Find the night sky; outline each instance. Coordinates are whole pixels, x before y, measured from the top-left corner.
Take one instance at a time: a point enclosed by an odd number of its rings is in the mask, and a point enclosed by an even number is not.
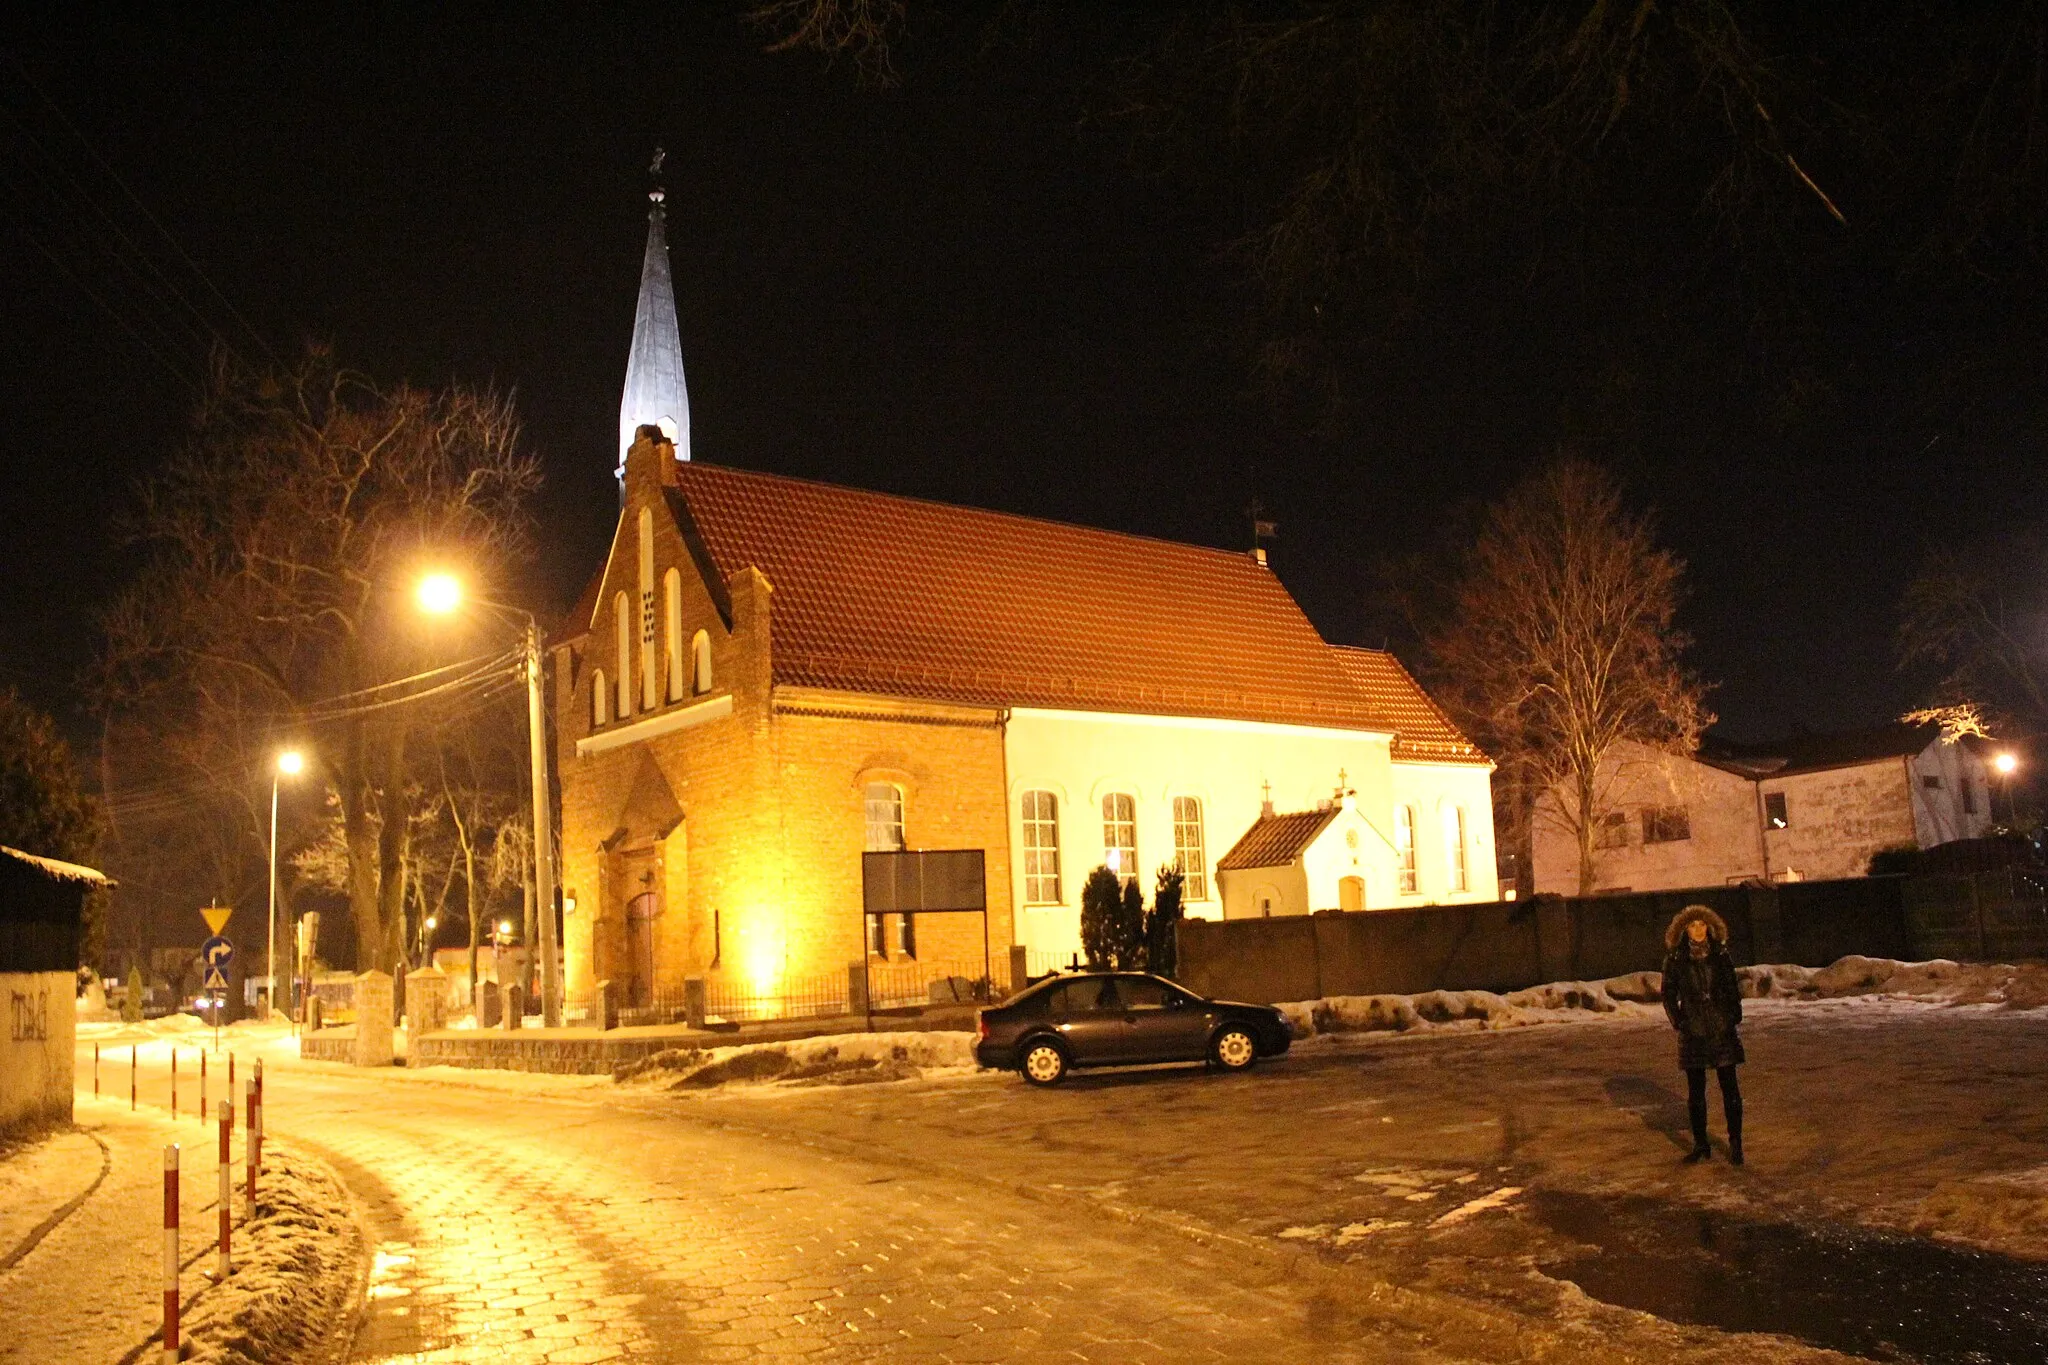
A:
[[[515,590],[559,612],[603,555],[616,511],[614,431],[644,237],[648,156],[666,146],[669,228],[697,458],[1233,548],[1247,545],[1245,506],[1256,495],[1280,524],[1273,565],[1327,638],[1376,646],[1386,638],[1367,601],[1373,559],[1428,544],[1462,505],[1491,497],[1550,450],[1588,375],[1569,345],[1545,346],[1540,312],[1475,298],[1353,380],[1358,416],[1340,438],[1308,433],[1254,398],[1232,337],[1244,299],[1219,246],[1242,228],[1239,204],[1150,165],[1088,114],[1087,85],[1116,27],[1047,26],[989,52],[975,23],[929,21],[898,54],[901,86],[877,91],[809,54],[767,55],[730,6],[669,4],[641,14],[585,5],[567,14],[266,9],[234,18],[11,20],[0,31],[0,299],[0,437],[11,477],[0,614],[0,677],[76,724],[73,676],[91,652],[93,613],[130,567],[115,526],[136,485],[181,438],[196,377],[214,333],[252,360],[318,339],[379,378],[512,386],[547,473],[536,580]],[[1893,604],[1927,537],[1970,533],[1986,521],[1980,483],[2037,458],[1995,443],[1962,455],[1892,421],[1878,400],[1824,441],[1775,445],[1766,431],[1728,440],[1707,387],[1651,411],[1621,475],[1692,568],[1684,620],[1726,731],[1742,737],[1883,721],[1914,700],[1915,682],[1892,668]],[[1857,371],[1880,396],[1915,359],[1912,330],[1845,297],[1835,344],[1870,356]],[[195,273],[108,175],[111,168],[204,274]]]

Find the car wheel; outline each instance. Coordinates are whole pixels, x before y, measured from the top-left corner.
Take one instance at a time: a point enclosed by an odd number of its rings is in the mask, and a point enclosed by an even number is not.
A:
[[[1056,1044],[1048,1040],[1040,1039],[1027,1044],[1020,1066],[1021,1073],[1028,1082],[1040,1086],[1055,1086],[1064,1079],[1069,1067],[1064,1051]]]
[[[1222,1030],[1215,1038],[1212,1050],[1215,1062],[1227,1071],[1241,1071],[1250,1067],[1256,1059],[1257,1051],[1254,1039],[1246,1029],[1236,1026],[1229,1026]]]

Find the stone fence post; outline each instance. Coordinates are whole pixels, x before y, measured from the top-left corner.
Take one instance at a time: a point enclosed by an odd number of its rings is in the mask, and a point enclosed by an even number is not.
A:
[[[408,1033],[406,1054],[409,1065],[418,1059],[421,1040],[425,1034],[442,1030],[447,1026],[448,1004],[447,974],[436,968],[427,968],[411,972],[406,979],[406,1016]]]
[[[516,982],[501,984],[500,988],[502,996],[502,1025],[507,1030],[517,1030],[523,1027],[523,1020],[525,1005],[524,989]]]
[[[1009,968],[1010,972],[1009,989],[1013,992],[1023,989],[1030,979],[1028,947],[1022,944],[1012,944],[1009,949]]]
[[[354,1065],[366,1067],[387,1067],[393,1065],[393,982],[390,975],[374,970],[360,974],[355,980],[355,1031],[352,1061]]]
[[[848,965],[848,982],[847,997],[849,1014],[864,1014],[868,1012],[867,967],[865,961],[856,961]]]
[[[608,1031],[618,1026],[617,1004],[614,984],[609,980],[597,982],[593,1003],[593,1023],[599,1031]]]
[[[705,978],[699,977],[688,977],[684,983],[685,1023],[689,1028],[700,1029],[704,1027],[707,1011],[707,994]]]

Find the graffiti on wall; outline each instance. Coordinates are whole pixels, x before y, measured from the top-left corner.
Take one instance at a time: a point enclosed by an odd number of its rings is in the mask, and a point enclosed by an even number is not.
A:
[[[10,992],[10,1037],[13,1042],[48,1041],[49,993],[45,988],[33,994],[17,991]]]

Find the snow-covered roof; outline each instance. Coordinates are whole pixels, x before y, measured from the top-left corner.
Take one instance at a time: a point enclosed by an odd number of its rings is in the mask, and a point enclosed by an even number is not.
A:
[[[97,870],[79,865],[33,854],[0,844],[0,854],[28,865],[55,879],[101,885],[110,884],[110,879]]]

